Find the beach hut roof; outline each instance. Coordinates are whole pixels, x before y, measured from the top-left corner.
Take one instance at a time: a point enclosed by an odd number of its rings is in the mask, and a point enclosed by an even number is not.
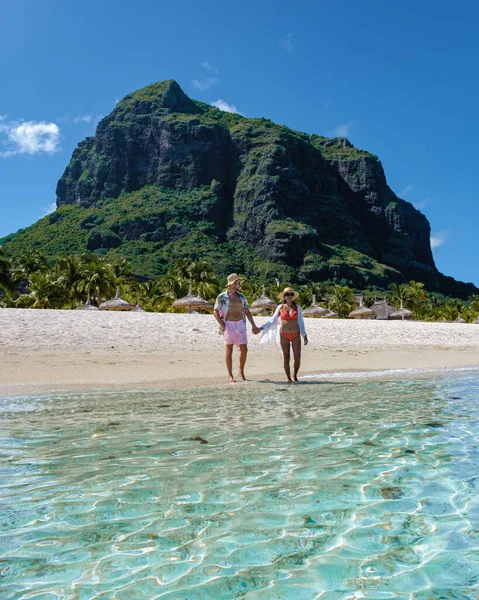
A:
[[[141,306],[139,302],[137,302],[137,305],[132,310],[132,312],[146,312]]]
[[[267,308],[256,307],[252,307],[250,310],[251,314],[257,316],[267,316],[271,313],[270,312]]]
[[[479,316],[472,322],[475,324],[479,324]]]
[[[250,305],[252,309],[269,309],[276,308],[277,302],[273,301],[266,295],[265,290],[265,286],[262,287],[262,295]],[[256,312],[252,314],[257,314]]]
[[[411,318],[412,313],[413,312],[409,310],[404,308],[401,300],[401,304],[400,309],[399,309],[390,315],[391,320],[392,319],[402,319],[402,320]]]
[[[464,319],[459,315],[454,321],[454,323],[466,323],[466,320]]]
[[[327,309],[327,312],[320,318],[339,318],[339,315],[335,312],[329,309]]]
[[[118,287],[114,298],[110,300],[101,303],[99,307],[102,311],[103,310],[128,311],[133,309],[133,305],[132,305],[120,297]]]
[[[317,296],[313,295],[313,300],[312,305],[307,308],[303,310],[303,315],[307,317],[311,317],[316,318],[324,317],[328,311],[328,309],[319,306],[316,302],[316,297]]]
[[[396,308],[391,305],[384,299],[380,301],[375,301],[369,308],[374,312],[376,316],[376,320],[389,320],[392,313],[396,312]]]
[[[363,302],[363,297],[361,296],[359,300],[359,307],[351,312],[349,315],[350,318],[365,319],[371,319],[375,317],[375,313],[371,309],[364,307]]]
[[[98,307],[95,306],[91,304],[90,295],[91,294],[88,294],[86,303],[83,305],[78,306],[75,310],[99,310]]]
[[[173,302],[173,308],[188,308],[190,312],[193,308],[207,308],[211,309],[212,305],[201,297],[201,293],[196,296],[192,295],[192,286],[190,283],[189,291],[186,297],[178,299]]]

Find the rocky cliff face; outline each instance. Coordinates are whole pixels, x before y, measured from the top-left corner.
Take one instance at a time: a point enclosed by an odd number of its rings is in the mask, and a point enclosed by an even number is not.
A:
[[[80,143],[57,186],[57,206],[76,205],[83,208],[97,207],[100,214],[104,202],[150,186],[184,195],[197,190],[207,190],[209,207],[203,216],[211,225],[208,235],[214,235],[217,243],[236,245],[251,256],[249,268],[273,273],[277,264],[286,265],[296,277],[305,279],[346,278],[358,284],[415,278],[437,288],[437,275],[430,247],[430,227],[426,218],[409,203],[398,198],[388,186],[381,164],[375,155],[355,149],[345,138],[330,139],[303,134],[262,119],[249,119],[226,113],[188,98],[174,80],[152,85],[126,96],[98,126],[96,135]],[[127,214],[107,229],[93,226],[89,239],[90,248],[120,247],[124,240],[144,239],[164,240],[169,223],[159,225],[156,216],[129,219]],[[171,216],[178,240],[192,233],[193,224],[178,226],[183,217],[179,214]]]

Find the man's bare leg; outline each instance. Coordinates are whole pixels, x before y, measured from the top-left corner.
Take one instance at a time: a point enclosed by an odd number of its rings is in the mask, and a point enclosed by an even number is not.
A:
[[[239,368],[239,377],[240,381],[246,381],[244,371],[247,355],[248,350],[247,349],[247,345],[242,343],[239,347],[240,351]]]
[[[226,348],[226,366],[229,378],[229,383],[234,383],[235,381],[232,371],[232,360],[234,344],[228,344],[224,347]]]
[[[290,344],[289,340],[282,335],[280,335],[280,341],[283,354],[283,358],[284,370],[287,377],[288,383],[292,382],[291,376],[290,365]]]
[[[298,335],[292,342],[294,361],[293,381],[298,383],[298,379],[297,375],[301,364],[301,337]]]

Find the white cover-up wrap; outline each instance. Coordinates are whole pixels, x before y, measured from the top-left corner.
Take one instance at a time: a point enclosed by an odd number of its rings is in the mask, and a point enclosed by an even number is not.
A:
[[[279,314],[283,304],[279,304],[270,319],[263,324],[263,329],[260,341],[260,344],[264,344],[274,340],[279,350],[282,352],[280,340],[280,336],[281,320]],[[298,314],[298,324],[300,335],[304,338],[306,334],[304,319],[301,308],[297,306]]]

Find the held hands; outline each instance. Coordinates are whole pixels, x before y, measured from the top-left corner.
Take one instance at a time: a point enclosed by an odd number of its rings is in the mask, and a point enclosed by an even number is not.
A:
[[[256,335],[261,332],[262,328],[258,328],[256,325],[252,325],[252,332],[255,336]]]

